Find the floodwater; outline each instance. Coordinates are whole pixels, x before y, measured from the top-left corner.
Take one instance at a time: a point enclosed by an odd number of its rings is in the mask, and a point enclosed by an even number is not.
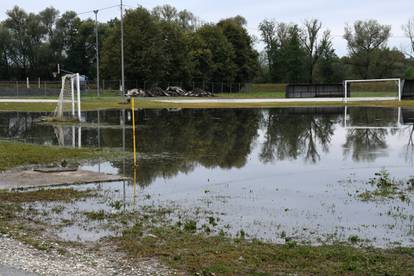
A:
[[[345,241],[354,234],[374,246],[414,246],[414,195],[410,193],[407,200],[382,198],[370,201],[363,201],[356,195],[362,191],[374,189],[368,182],[377,172],[386,169],[392,178],[405,181],[414,174],[414,145],[413,141],[414,119],[414,109],[338,107],[323,108],[226,109],[196,110],[142,110],[136,112],[137,130],[138,166],[134,172],[131,159],[108,162],[96,162],[84,165],[85,169],[121,174],[131,177],[131,181],[77,186],[81,188],[96,187],[103,191],[113,199],[123,202],[125,208],[139,208],[145,206],[172,207],[200,221],[207,219],[201,215],[218,217],[218,229],[225,229],[229,234],[236,235],[242,230],[251,237],[283,243],[283,236],[315,244],[326,241]],[[37,119],[46,114],[34,113],[0,113],[0,137],[32,143],[80,147],[105,147],[128,151],[132,151],[131,111],[108,110],[83,113],[85,123],[79,126],[62,126],[36,123]],[[107,231],[88,230],[72,225],[62,230],[61,236],[67,239],[78,238],[88,240],[111,233]],[[99,201],[88,200],[78,203],[74,208],[85,210],[97,210],[105,208]]]

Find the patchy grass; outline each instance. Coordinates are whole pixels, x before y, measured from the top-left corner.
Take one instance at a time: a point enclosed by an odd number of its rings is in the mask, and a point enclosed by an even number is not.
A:
[[[59,162],[63,160],[85,160],[101,158],[114,158],[114,156],[121,155],[121,153],[95,149],[77,149],[61,147],[26,144],[4,141],[0,141],[0,171],[23,165],[40,164]]]
[[[68,202],[79,199],[89,197],[96,196],[96,192],[92,191],[93,190],[80,191],[70,188],[64,188],[62,189],[43,189],[32,191],[22,191],[24,192],[16,191],[0,191],[0,202],[17,203],[28,203],[42,201],[42,202],[51,201],[61,201]]]
[[[303,274],[309,275],[318,274],[330,275],[347,274],[354,274],[409,275],[414,272],[414,249],[402,249],[386,250],[366,248],[355,248],[345,244],[327,245],[316,247],[293,244],[277,245],[261,242],[256,240],[234,239],[222,236],[210,236],[194,233],[191,228],[173,226],[157,227],[147,229],[142,223],[138,223],[123,233],[122,237],[117,238],[119,247],[133,257],[158,257],[164,262],[174,268],[192,273],[199,273],[199,275],[211,275],[208,273],[214,273],[230,275],[252,275]]]
[[[6,234],[24,243],[31,245],[39,250],[48,250],[52,248],[56,248],[56,242],[61,242],[59,241],[45,239],[43,236],[47,231],[50,226],[42,222],[36,220],[35,217],[39,212],[31,207],[27,208],[26,204],[37,202],[61,202],[70,202],[88,197],[97,196],[96,192],[91,190],[79,191],[69,188],[64,189],[46,189],[31,191],[0,191],[0,233]]]
[[[104,210],[100,210],[98,211],[92,211],[84,212],[84,215],[90,220],[104,220],[106,216],[106,215]]]
[[[367,183],[376,188],[373,190],[367,190],[357,195],[357,197],[364,201],[368,201],[380,199],[389,199],[398,198],[403,201],[409,201],[408,193],[414,191],[414,178],[410,178],[406,183],[391,178],[389,172],[385,170],[380,170],[382,171],[377,172],[374,177],[369,180]]]

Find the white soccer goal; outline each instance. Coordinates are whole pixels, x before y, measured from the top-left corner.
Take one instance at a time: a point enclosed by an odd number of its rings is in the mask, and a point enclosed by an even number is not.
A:
[[[381,100],[397,100],[401,101],[401,92],[402,94],[401,79],[399,78],[390,78],[386,79],[376,79],[354,80],[344,80],[344,101],[347,102],[351,100],[355,100],[356,101],[364,99]],[[383,83],[385,82],[394,84],[394,92],[389,93],[373,92],[365,93],[361,93],[361,95],[357,95],[356,97],[352,96],[353,92],[352,89],[349,90],[350,85],[359,83],[363,84],[364,83]],[[347,95],[350,92],[351,95]],[[357,94],[359,93],[354,93]]]
[[[57,104],[54,114],[54,117],[59,120],[64,120],[73,119],[81,121],[81,112],[80,89],[80,80],[79,73],[74,74],[69,74],[62,76],[62,85],[61,90]],[[75,106],[77,106],[77,111],[75,111]]]

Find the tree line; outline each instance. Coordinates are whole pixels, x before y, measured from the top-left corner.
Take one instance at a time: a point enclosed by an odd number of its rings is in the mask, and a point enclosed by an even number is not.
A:
[[[186,10],[179,11],[168,4],[149,10],[142,7],[127,10],[124,18],[125,42],[125,73],[126,79],[152,83],[178,82],[182,83],[201,82],[236,82],[329,83],[338,82],[348,78],[357,78],[414,77],[414,19],[409,20],[403,28],[411,43],[411,48],[407,52],[386,46],[391,34],[391,27],[374,20],[357,21],[352,25],[345,27],[344,39],[347,41],[348,55],[340,58],[335,52],[330,31],[317,19],[306,20],[302,25],[265,20],[259,24],[260,38],[264,45],[264,50],[259,54],[255,49],[256,38],[248,34],[245,18],[239,16],[223,19],[216,23],[204,23],[192,13]],[[95,22],[90,19],[83,20],[73,11],[68,11],[62,14],[52,6],[37,13],[29,13],[16,6],[7,12],[7,18],[0,22],[0,80],[14,80],[32,78],[52,79],[58,63],[67,70],[81,73],[93,80],[96,76]],[[98,24],[102,79],[120,79],[120,20],[116,18],[107,22]]]

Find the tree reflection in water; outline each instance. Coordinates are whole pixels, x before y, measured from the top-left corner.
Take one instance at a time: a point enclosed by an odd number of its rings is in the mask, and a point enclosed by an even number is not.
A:
[[[319,151],[328,152],[331,139],[335,129],[334,125],[338,121],[339,115],[343,113],[343,108],[330,108],[326,109],[310,108],[290,108],[286,109],[269,109],[264,116],[265,137],[260,154],[260,160],[265,163],[273,162],[276,160],[281,160],[296,159],[303,156],[304,160],[314,163],[320,160],[320,155]]]

